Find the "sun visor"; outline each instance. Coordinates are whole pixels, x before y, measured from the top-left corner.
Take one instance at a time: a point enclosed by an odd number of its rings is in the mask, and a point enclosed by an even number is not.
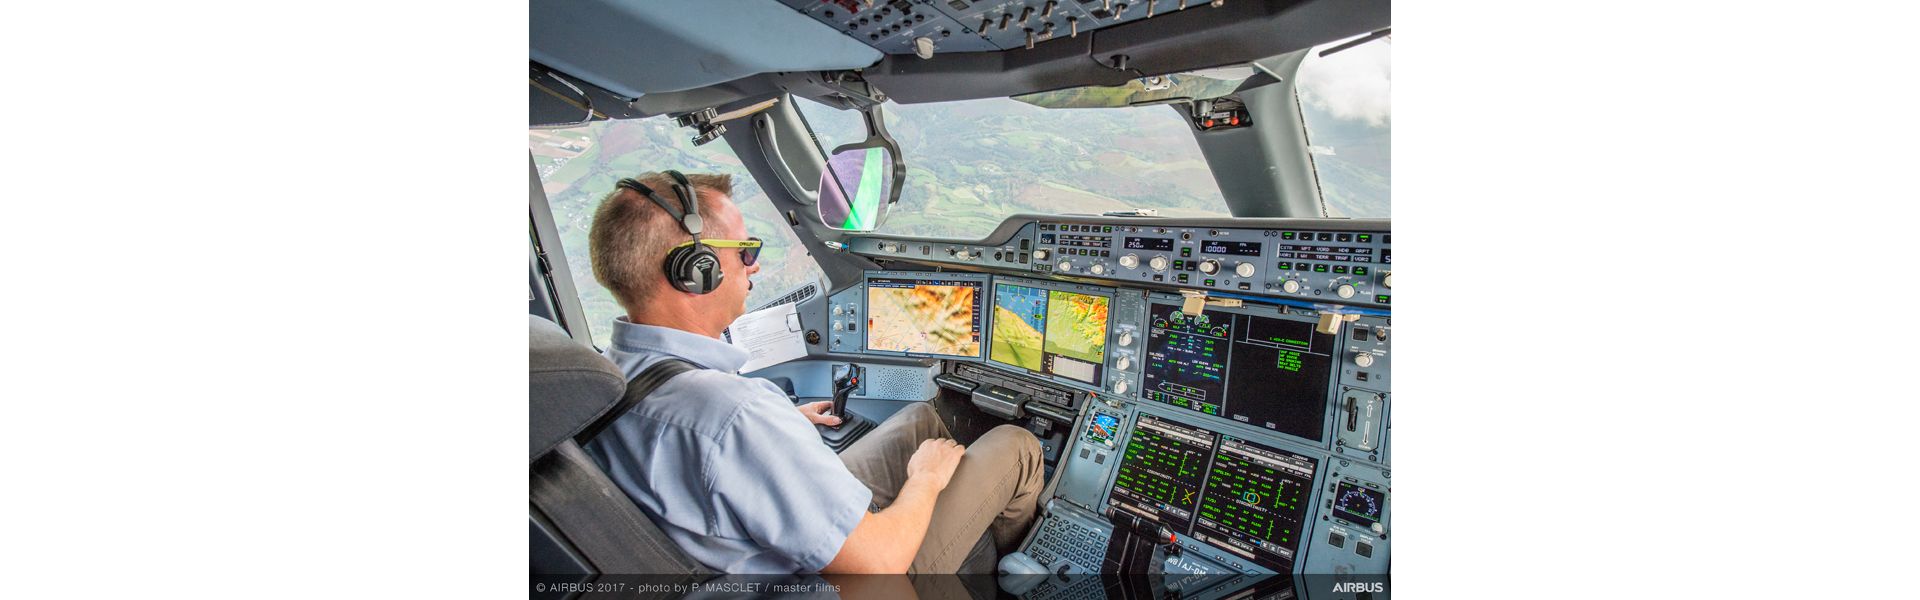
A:
[[[536,0],[537,9],[530,12],[531,59],[631,100],[647,94],[694,89],[762,73],[867,68],[883,57],[878,51],[777,2],[743,2],[700,0]]]

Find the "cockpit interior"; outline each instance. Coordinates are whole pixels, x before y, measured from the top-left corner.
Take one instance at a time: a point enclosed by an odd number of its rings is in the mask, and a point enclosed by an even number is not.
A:
[[[535,367],[593,360],[606,343],[607,300],[597,298],[583,236],[595,203],[621,177],[663,168],[734,171],[751,233],[769,240],[768,256],[806,265],[758,279],[748,315],[782,314],[794,339],[740,373],[773,381],[797,403],[829,400],[848,417],[840,428],[821,427],[821,443],[839,451],[914,403],[932,403],[961,444],[1008,423],[1038,440],[1046,463],[1040,515],[1014,552],[974,556],[964,572],[997,576],[996,594],[1033,598],[1101,597],[1111,591],[1097,574],[1155,574],[1153,597],[1228,598],[1289,588],[1297,577],[1381,582],[1390,571],[1392,548],[1392,223],[1384,207],[1363,211],[1340,186],[1363,177],[1329,171],[1330,157],[1359,161],[1312,138],[1299,88],[1303,63],[1387,47],[1391,4],[1383,0],[776,0],[752,2],[580,0],[531,3],[529,289]],[[566,431],[535,430],[530,520],[534,574],[590,580],[605,573],[700,572],[606,486]],[[1155,140],[1127,150],[1132,124],[1087,139],[995,130],[984,124],[1009,113],[952,111],[916,122],[913,111],[997,101],[1040,121],[1106,114],[1141,115],[1194,151],[1185,162],[1137,157],[1169,145]],[[534,414],[570,407],[584,420],[617,400],[619,386],[579,403],[554,401],[535,373]],[[1112,168],[1095,183],[1066,184],[1022,170],[1057,156],[1072,168]],[[1295,598],[1367,597],[1364,587],[1299,586]],[[651,564],[607,555],[622,545],[655,549],[661,558]],[[1192,186],[1214,204],[1152,204]]]

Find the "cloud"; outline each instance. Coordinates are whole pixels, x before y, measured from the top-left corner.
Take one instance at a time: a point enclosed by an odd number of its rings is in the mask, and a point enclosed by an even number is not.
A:
[[[1373,127],[1387,126],[1391,120],[1391,97],[1390,40],[1377,40],[1322,58],[1316,53],[1339,42],[1316,48],[1298,71],[1297,82],[1302,100],[1343,120],[1362,121]]]

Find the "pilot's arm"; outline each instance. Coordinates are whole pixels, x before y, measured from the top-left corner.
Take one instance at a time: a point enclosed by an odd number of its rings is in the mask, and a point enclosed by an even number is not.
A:
[[[950,439],[925,440],[912,456],[907,467],[908,477],[895,502],[880,512],[866,514],[851,533],[832,560],[821,572],[827,573],[906,573],[922,543],[930,523],[938,495],[946,487],[965,452],[965,447]]]

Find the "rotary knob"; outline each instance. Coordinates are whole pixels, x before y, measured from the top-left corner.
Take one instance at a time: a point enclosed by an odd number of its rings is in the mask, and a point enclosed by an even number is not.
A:
[[[1391,288],[1391,271],[1386,271],[1382,280],[1382,286],[1384,287]]]
[[[1282,290],[1288,293],[1299,293],[1303,287],[1299,281],[1300,280],[1288,279],[1281,283]]]
[[[1038,249],[1033,252],[1033,258],[1039,261],[1046,261],[1050,255],[1049,251],[1045,249]]]
[[[1130,357],[1125,356],[1121,356],[1115,359],[1115,368],[1119,370],[1127,370],[1131,365]]]
[[[1072,268],[1072,263],[1069,261],[1061,261],[1058,265],[1058,270],[1062,272],[1070,272]]]
[[[1117,344],[1122,347],[1129,347],[1133,342],[1133,334],[1130,332],[1122,332],[1118,337]]]
[[[1156,271],[1165,271],[1169,265],[1169,259],[1164,256],[1153,256],[1149,262],[1149,266]]]
[[[1345,299],[1354,297],[1357,292],[1356,288],[1352,284],[1346,283],[1342,283],[1335,288],[1335,291],[1338,296]]]
[[[835,304],[837,305],[833,305],[832,312],[833,315],[838,316],[843,314],[844,310],[841,305]]]
[[[1092,275],[1105,275],[1106,268],[1102,265],[1097,263],[1088,268]]]
[[[1242,262],[1235,266],[1235,274],[1241,278],[1252,277],[1255,273],[1255,268],[1254,264],[1247,262]]]
[[[1384,535],[1384,527],[1380,522],[1376,522],[1370,525],[1371,531],[1376,535]]]
[[[1354,358],[1354,361],[1357,366],[1364,368],[1371,367],[1374,363],[1374,358],[1372,354],[1362,352],[1357,354]]]
[[[1198,270],[1205,274],[1210,275],[1218,273],[1220,269],[1219,261],[1214,259],[1206,259],[1200,263]]]
[[[1119,258],[1119,264],[1124,268],[1131,269],[1139,267],[1139,260],[1136,254],[1128,254]]]
[[[1113,391],[1118,394],[1124,394],[1128,393],[1129,387],[1128,383],[1123,380],[1114,383],[1113,387]]]

